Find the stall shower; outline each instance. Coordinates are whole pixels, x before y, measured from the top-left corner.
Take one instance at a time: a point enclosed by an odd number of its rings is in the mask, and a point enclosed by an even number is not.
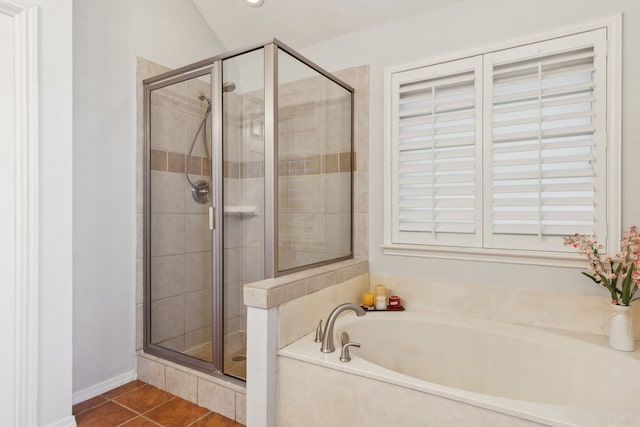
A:
[[[243,303],[242,285],[352,257],[353,119],[353,89],[283,44],[277,40],[247,50],[221,55],[144,80],[145,155],[144,218],[144,351],[216,375],[246,379],[246,309]]]

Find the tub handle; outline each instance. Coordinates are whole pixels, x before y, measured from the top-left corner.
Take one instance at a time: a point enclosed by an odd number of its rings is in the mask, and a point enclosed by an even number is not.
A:
[[[349,348],[351,346],[360,348],[361,347],[360,343],[354,342],[348,342],[344,344],[343,343],[342,347],[340,359],[341,362],[349,362],[351,359]]]
[[[322,342],[323,331],[322,324],[322,319],[321,319],[318,324],[316,329],[314,341],[318,343]]]

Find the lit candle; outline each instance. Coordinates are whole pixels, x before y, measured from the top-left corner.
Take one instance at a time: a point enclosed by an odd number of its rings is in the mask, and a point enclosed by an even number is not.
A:
[[[369,307],[373,306],[375,301],[375,297],[373,293],[369,292],[365,292],[364,294],[363,292],[363,306]]]

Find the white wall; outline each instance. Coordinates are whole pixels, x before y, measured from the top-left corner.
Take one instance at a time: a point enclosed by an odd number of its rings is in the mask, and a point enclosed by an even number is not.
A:
[[[135,368],[136,210],[135,186],[136,182],[136,104],[135,77],[136,55],[170,67],[182,66],[221,53],[222,46],[189,0],[84,0],[74,2],[74,111],[73,216],[74,238],[73,300],[73,382],[74,396],[85,396],[133,373]]]
[[[72,332],[72,101],[72,0],[38,0],[33,2],[39,6],[39,42],[40,157],[40,260],[38,392],[38,426],[46,426],[58,423],[71,422]]]
[[[637,142],[640,131],[640,102],[637,97],[628,94],[640,94],[640,81],[637,77],[640,73],[640,2],[632,0],[548,0],[526,1],[500,0],[467,0],[448,7],[351,34],[304,49],[302,53],[326,69],[333,70],[370,63],[371,96],[370,101],[370,224],[370,270],[376,273],[426,277],[446,281],[548,289],[578,293],[600,293],[599,289],[579,274],[577,269],[470,262],[389,256],[383,255],[380,246],[383,242],[383,159],[383,67],[461,52],[509,40],[554,30],[622,12],[623,18],[623,227],[640,223],[640,205],[635,190],[640,174],[634,160],[640,158],[640,146]]]
[[[16,283],[15,256],[16,241],[14,232],[16,224],[15,209],[15,192],[16,182],[14,138],[14,54],[14,29],[13,18],[0,13],[0,93],[4,94],[0,98],[0,198],[4,203],[4,208],[0,218],[0,256],[0,283],[9,284],[3,287],[2,298],[0,298],[0,342],[6,343],[7,348],[12,349],[16,348],[16,340],[14,336],[16,328],[16,313],[14,308],[16,301],[16,289],[11,285]],[[16,359],[14,351],[2,351],[0,355],[0,424],[14,425],[14,399],[15,385],[13,380],[15,376]]]
[[[4,96],[0,97],[0,141],[3,141],[0,145],[0,195],[13,198],[13,173],[14,157],[13,146],[10,142],[14,140],[14,113],[13,96],[14,86],[14,33],[13,18],[0,13],[0,91]],[[0,245],[0,273],[12,272],[13,266],[13,245],[3,241]],[[0,224],[3,236],[9,235],[12,231],[8,224],[13,224],[13,218],[7,218],[6,225],[4,215],[2,224]],[[6,283],[12,283],[14,279],[13,274],[9,276],[0,276],[1,278],[6,279]],[[1,318],[8,321],[10,318]]]

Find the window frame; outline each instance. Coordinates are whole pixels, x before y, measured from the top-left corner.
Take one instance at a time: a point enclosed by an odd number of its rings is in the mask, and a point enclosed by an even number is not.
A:
[[[600,29],[606,29],[606,71],[607,75],[606,92],[606,132],[607,172],[606,185],[607,189],[606,242],[605,249],[607,253],[616,253],[621,233],[621,129],[622,25],[622,15],[615,15],[571,27],[487,46],[456,54],[433,58],[402,65],[386,67],[384,73],[384,242],[381,246],[384,254],[389,255],[482,261],[580,268],[584,267],[584,260],[579,254],[563,251],[562,240],[558,238],[558,250],[500,249],[465,246],[394,243],[393,209],[393,164],[395,157],[392,140],[393,131],[392,116],[392,78],[394,74],[410,70],[473,57],[496,53],[502,51]],[[485,214],[479,221],[479,228],[486,227],[486,221],[491,219]],[[485,117],[480,118],[485,128],[482,133],[486,135]],[[482,143],[484,155],[486,155],[486,143]],[[481,200],[487,196],[480,194]],[[482,208],[486,213],[487,205]]]

